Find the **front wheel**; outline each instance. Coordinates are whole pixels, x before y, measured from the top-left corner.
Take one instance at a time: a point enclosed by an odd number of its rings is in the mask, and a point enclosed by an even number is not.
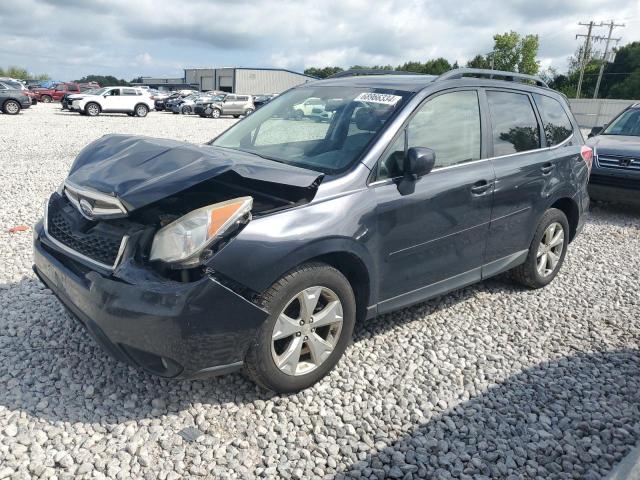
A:
[[[221,115],[221,110],[217,108],[213,108],[211,112],[211,117],[214,118],[219,118]]]
[[[146,117],[149,111],[149,109],[146,105],[142,104],[140,104],[135,107],[135,115],[138,117]]]
[[[309,263],[296,268],[277,281],[261,298],[261,306],[271,314],[259,329],[248,351],[245,364],[247,373],[257,383],[265,388],[281,393],[294,392],[310,387],[330,372],[343,354],[351,338],[356,318],[356,304],[352,288],[347,279],[336,268],[320,263]]]
[[[544,287],[552,281],[560,270],[566,254],[569,238],[569,227],[566,215],[560,210],[553,208],[546,211],[539,223],[535,233],[525,262],[511,271],[515,280],[528,287],[536,289]]]
[[[255,110],[250,108],[246,110],[245,109],[244,115],[246,116],[251,115],[254,111]]]
[[[43,103],[51,103],[53,100],[51,96],[47,95],[43,95],[41,98]]]
[[[93,117],[99,115],[100,113],[100,106],[96,103],[90,103],[85,106],[85,113],[89,116]]]
[[[14,100],[9,100],[4,103],[4,104],[2,108],[3,113],[7,114],[8,115],[16,115],[20,112],[21,108],[21,107],[20,103]]]

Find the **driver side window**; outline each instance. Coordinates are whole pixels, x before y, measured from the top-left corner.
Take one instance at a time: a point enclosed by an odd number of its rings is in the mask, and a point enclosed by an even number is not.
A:
[[[378,180],[402,176],[404,159],[406,149],[413,147],[427,147],[435,151],[436,155],[435,169],[481,159],[481,137],[480,114],[478,96],[475,90],[468,91],[459,91],[438,95],[421,106],[405,128],[405,133],[407,137],[405,150],[405,135],[400,135],[392,145],[379,167]]]

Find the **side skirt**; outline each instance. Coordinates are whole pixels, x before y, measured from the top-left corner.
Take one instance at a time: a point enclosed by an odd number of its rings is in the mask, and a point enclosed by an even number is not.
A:
[[[523,263],[526,259],[529,250],[523,250],[491,262],[482,266],[418,289],[400,295],[383,301],[367,308],[367,319],[373,318],[378,314],[383,314],[423,302],[435,297],[464,287],[499,274],[511,269]]]

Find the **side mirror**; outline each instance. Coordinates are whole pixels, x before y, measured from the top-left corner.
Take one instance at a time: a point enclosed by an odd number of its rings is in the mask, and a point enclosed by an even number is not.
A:
[[[435,151],[429,148],[421,147],[411,147],[407,152],[404,161],[404,175],[398,184],[398,189],[401,195],[405,195],[413,193],[415,186],[415,182],[421,177],[428,174],[434,168],[436,157]]]
[[[599,135],[604,129],[604,126],[599,126],[601,127],[595,126],[597,127],[593,127],[588,135],[588,139],[589,138]]]
[[[427,174],[432,170],[435,164],[436,156],[435,151],[429,148],[421,147],[411,147],[407,152],[407,154],[404,160],[404,176],[413,176],[413,180],[417,180],[418,178]]]

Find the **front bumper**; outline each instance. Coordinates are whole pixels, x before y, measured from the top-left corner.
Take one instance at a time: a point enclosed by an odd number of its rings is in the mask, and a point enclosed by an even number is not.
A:
[[[112,357],[156,375],[177,378],[198,378],[227,373],[241,367],[247,349],[257,329],[267,317],[268,313],[208,275],[194,282],[184,283],[167,280],[130,260],[126,261],[113,273],[96,271],[62,253],[49,241],[40,222],[34,229],[34,271],[42,281],[74,315],[93,337]]]

